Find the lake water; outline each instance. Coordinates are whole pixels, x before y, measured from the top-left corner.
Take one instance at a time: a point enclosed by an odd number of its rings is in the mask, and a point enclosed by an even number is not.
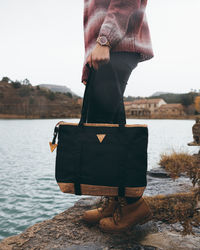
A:
[[[16,234],[20,233],[28,227],[38,222],[48,219],[72,206],[79,199],[87,196],[77,196],[69,194],[62,194],[54,178],[55,170],[55,161],[56,151],[50,153],[49,143],[52,139],[53,131],[55,124],[62,119],[49,119],[45,120],[39,119],[31,119],[23,120],[17,119],[11,120],[3,118],[0,122],[0,239]],[[191,153],[199,152],[196,147],[188,147],[187,143],[193,140],[192,135],[192,130],[193,120],[155,120],[127,119],[127,124],[147,124],[149,131],[148,158],[148,169],[159,167],[158,163],[160,158],[160,154],[166,152],[171,152],[172,149],[184,151]],[[80,119],[65,119],[65,121],[74,122],[78,122]]]

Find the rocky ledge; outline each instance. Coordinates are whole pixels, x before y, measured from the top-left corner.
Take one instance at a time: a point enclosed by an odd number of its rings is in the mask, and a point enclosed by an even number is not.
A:
[[[173,225],[173,229],[170,225],[160,222],[149,221],[145,224],[135,226],[129,231],[122,233],[116,235],[102,232],[97,225],[90,226],[82,220],[82,215],[85,210],[95,208],[101,197],[94,197],[90,197],[82,198],[72,207],[62,213],[57,215],[53,218],[34,225],[19,235],[7,238],[0,242],[0,250],[8,250],[45,249],[80,250],[84,249],[91,250],[105,250],[114,249],[118,250],[131,249],[150,249],[179,249],[183,250],[194,249],[200,249],[200,228],[195,228],[194,235],[181,236],[180,231],[180,226],[178,223]],[[186,177],[182,176],[174,182],[166,173],[163,168],[158,168],[156,171],[154,170],[148,172],[148,185],[143,195],[148,196],[159,194],[169,194],[179,192],[188,192],[192,187],[190,180]]]

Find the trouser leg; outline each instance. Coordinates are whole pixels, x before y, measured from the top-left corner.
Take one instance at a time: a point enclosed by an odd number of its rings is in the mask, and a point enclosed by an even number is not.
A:
[[[133,69],[137,66],[139,58],[138,54],[134,53],[126,52],[114,52],[110,54],[110,61],[106,64],[100,66],[98,70],[94,71],[93,72],[91,86],[89,106],[87,120],[87,122],[92,123],[118,123],[119,119],[122,115],[123,96],[126,86],[128,80],[130,76]]]

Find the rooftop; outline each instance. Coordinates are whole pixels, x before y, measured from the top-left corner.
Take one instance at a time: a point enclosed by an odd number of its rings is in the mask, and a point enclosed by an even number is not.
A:
[[[156,98],[152,99],[139,99],[132,102],[134,104],[156,104],[160,102],[161,101],[165,101],[163,99],[159,98]]]

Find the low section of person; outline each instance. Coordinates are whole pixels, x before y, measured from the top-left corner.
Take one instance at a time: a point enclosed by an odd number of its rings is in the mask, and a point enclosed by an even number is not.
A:
[[[90,68],[93,68],[92,73],[92,77],[91,94],[87,118],[87,122],[92,123],[119,123],[122,115],[123,105],[123,95],[129,78],[132,72],[140,62],[148,60],[154,56],[153,53],[150,34],[145,11],[147,4],[147,0],[84,0],[84,29],[85,51],[85,56],[82,75],[82,83],[87,84]],[[103,197],[103,203],[102,207],[95,209],[86,211],[83,216],[84,220],[89,223],[99,223],[100,228],[105,231],[116,232],[125,230],[131,226],[140,223],[151,216],[149,208],[143,197]]]

